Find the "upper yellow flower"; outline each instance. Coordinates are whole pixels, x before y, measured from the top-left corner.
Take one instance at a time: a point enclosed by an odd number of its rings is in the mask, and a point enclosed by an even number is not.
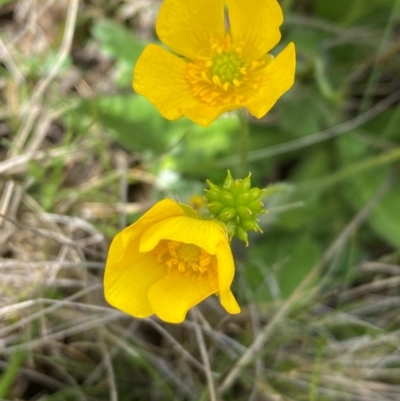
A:
[[[169,199],[157,203],[135,223],[125,229],[114,238],[109,251],[104,278],[105,296],[108,302],[115,307],[133,316],[143,318],[155,314],[162,320],[172,323],[179,323],[183,321],[188,310],[209,296],[218,293],[223,307],[230,313],[239,313],[240,309],[230,289],[234,274],[234,263],[226,232],[220,224],[211,220],[201,220],[195,210]]]
[[[282,11],[276,0],[163,0],[156,26],[158,36],[176,55],[157,45],[152,44],[147,46],[138,60],[134,72],[133,88],[152,102],[166,119],[175,120],[184,115],[202,126],[207,126],[224,112],[246,107],[253,116],[260,118],[268,112],[275,103],[293,84],[295,69],[295,49],[292,42],[274,59],[268,52],[279,42],[281,36],[279,28],[283,21]],[[229,30],[225,24],[225,4],[229,21]]]

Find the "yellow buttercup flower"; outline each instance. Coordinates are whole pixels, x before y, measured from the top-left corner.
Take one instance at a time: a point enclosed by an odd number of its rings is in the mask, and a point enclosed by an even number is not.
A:
[[[160,46],[152,44],[147,46],[138,60],[134,72],[133,88],[152,102],[166,119],[173,120],[186,116],[200,125],[207,126],[224,112],[246,107],[253,116],[260,118],[266,114],[280,97],[291,87],[294,81],[295,65],[295,46],[292,42],[275,58],[268,53],[279,41],[281,36],[279,28],[283,21],[282,12],[277,0],[163,0],[156,26],[158,36],[176,55]],[[225,14],[230,22],[226,30]]]
[[[104,278],[105,296],[107,301],[115,307],[135,317],[144,318],[154,314],[166,322],[179,323],[183,321],[188,310],[213,294],[218,294],[222,305],[230,314],[239,313],[240,309],[230,289],[234,276],[234,263],[226,231],[218,222],[211,220],[202,220],[194,209],[169,199],[165,199],[157,203],[135,223],[125,229],[114,238],[109,251]]]

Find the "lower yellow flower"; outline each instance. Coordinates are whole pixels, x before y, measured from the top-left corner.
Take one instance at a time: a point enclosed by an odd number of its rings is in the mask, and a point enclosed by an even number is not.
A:
[[[201,219],[193,209],[169,199],[157,203],[135,223],[125,229],[114,238],[109,251],[104,278],[105,296],[108,302],[115,307],[135,317],[144,318],[154,314],[166,322],[179,323],[183,321],[188,310],[213,294],[219,294],[221,305],[230,313],[239,313],[240,309],[230,289],[234,276],[234,263],[226,231],[217,221]]]

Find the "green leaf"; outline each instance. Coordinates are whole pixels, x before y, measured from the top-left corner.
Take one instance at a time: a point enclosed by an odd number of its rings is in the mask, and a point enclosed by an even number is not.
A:
[[[281,119],[281,128],[295,137],[300,137],[316,133],[320,130],[321,126],[319,120],[321,114],[316,113],[318,97],[312,97],[313,93],[305,93],[304,96],[291,99],[292,100],[281,104],[281,114],[289,117]]]
[[[277,233],[271,237],[259,248],[250,248],[252,262],[248,270],[250,282],[253,286],[257,300],[260,301],[265,301],[276,297],[281,298],[288,298],[301,282],[309,273],[321,256],[320,248],[308,236],[303,234],[297,235],[284,235]],[[264,287],[267,286],[268,290]]]
[[[321,39],[329,36],[327,33],[307,26],[302,26],[300,27],[294,27],[294,29],[288,32],[285,38],[288,42],[293,41],[296,45],[296,51],[302,54],[304,58],[300,65],[300,72],[304,67],[303,63],[312,59],[321,57]]]
[[[299,239],[296,243],[292,244],[292,248],[285,248],[291,250],[288,262],[282,266],[278,273],[282,298],[288,298],[291,294],[312,269],[320,256],[320,252],[317,246],[307,235]]]
[[[347,24],[351,24],[364,18],[374,16],[386,11],[386,12],[392,8],[396,0],[371,0],[367,2],[363,0],[354,0],[350,2],[346,0],[338,0],[334,1],[328,0],[314,0],[314,9],[316,16],[332,20],[341,20]]]
[[[110,20],[106,19],[97,22],[92,29],[93,36],[99,41],[101,50],[108,55],[113,57],[130,65],[133,67],[144,48],[145,44],[134,36],[132,32],[123,26]]]
[[[87,116],[92,116],[92,118],[110,131],[114,133],[116,141],[123,147],[131,151],[151,151],[152,153],[159,154],[163,152],[172,140],[170,133],[174,126],[178,132],[182,132],[191,124],[186,119],[178,122],[172,122],[165,120],[151,103],[141,96],[132,94],[127,96],[123,95],[109,96],[100,97],[94,100],[85,102],[80,111]]]
[[[380,237],[396,247],[400,247],[400,180],[397,179],[390,190],[371,214],[369,220],[369,224]],[[369,173],[352,180],[351,184],[346,187],[346,198],[351,205],[357,210],[364,206],[371,198],[385,179],[389,171],[388,167],[373,171],[369,171]]]
[[[172,155],[177,170],[181,172],[192,173],[199,176],[199,172],[204,177],[212,180],[216,177],[213,173],[211,165],[218,156],[229,154],[232,148],[232,145],[239,134],[239,120],[236,118],[220,118],[212,123],[209,127],[204,128],[193,124],[190,133],[186,136],[185,140],[181,142],[180,146],[176,147]],[[221,168],[221,171],[217,172],[217,177],[226,175],[226,170]],[[211,173],[207,175],[207,170]],[[209,169],[204,168],[208,165]],[[202,166],[201,170],[198,166]]]
[[[395,140],[400,142],[399,125],[400,127],[400,106],[397,106],[397,108],[384,111],[377,116],[366,124],[365,125],[364,129],[374,135],[381,139]]]

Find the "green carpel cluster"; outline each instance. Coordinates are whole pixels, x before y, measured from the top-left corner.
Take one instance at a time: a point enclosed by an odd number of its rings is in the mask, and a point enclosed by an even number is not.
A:
[[[263,202],[260,201],[261,196],[265,193],[264,189],[260,189],[256,187],[251,188],[251,172],[246,178],[234,180],[228,170],[227,176],[222,186],[222,188],[207,180],[210,189],[206,189],[207,208],[212,215],[218,220],[222,221],[228,229],[230,239],[235,235],[248,245],[248,231],[262,231],[257,222],[260,214],[265,213]]]
[[[241,74],[240,70],[243,64],[239,58],[235,53],[222,53],[214,58],[212,67],[210,68],[211,76],[215,75],[220,79],[221,83],[232,82],[241,78]]]

